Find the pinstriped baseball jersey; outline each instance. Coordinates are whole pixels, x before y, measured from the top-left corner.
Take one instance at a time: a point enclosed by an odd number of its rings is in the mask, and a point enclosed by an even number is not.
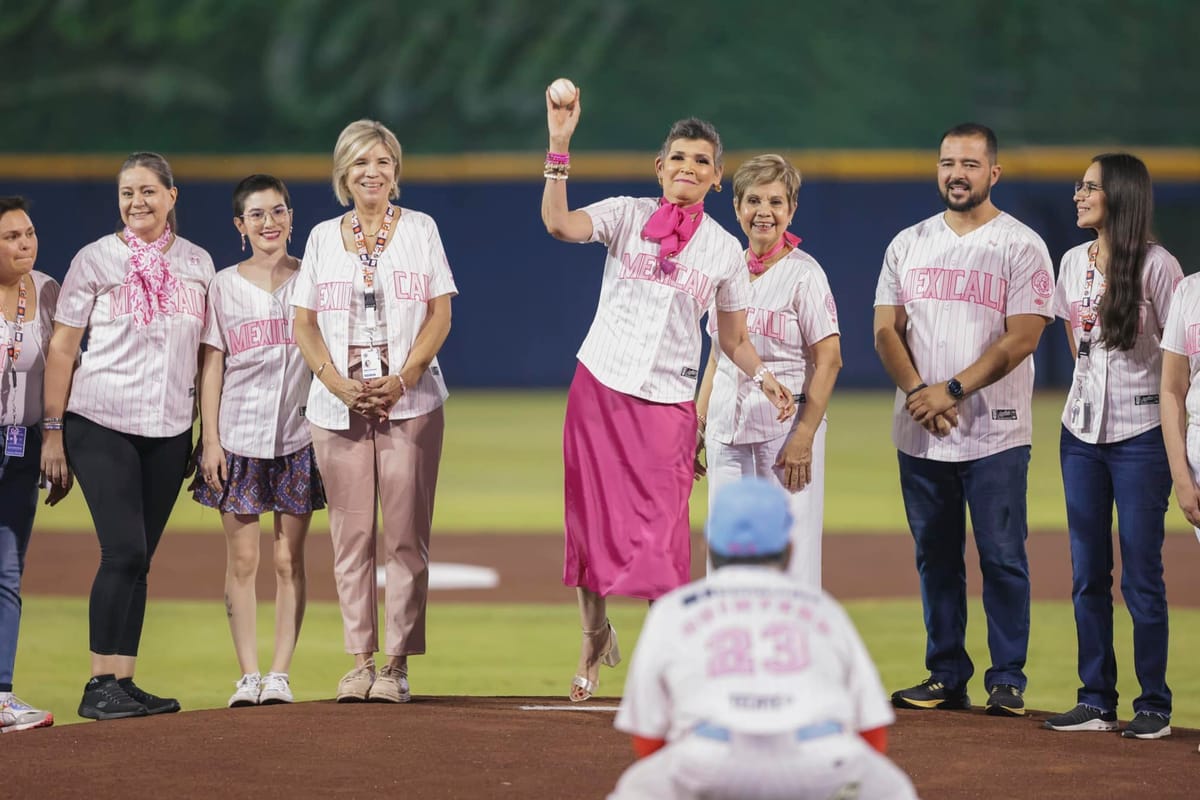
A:
[[[225,353],[223,382],[220,401],[218,430],[222,449],[242,456],[265,459],[292,454],[307,446],[312,440],[303,412],[312,375],[293,339],[294,309],[289,302],[298,277],[295,273],[272,293],[244,278],[235,265],[219,271],[209,287],[207,316],[201,342]]]
[[[1161,346],[1164,350],[1184,356],[1188,358],[1190,382],[1185,402],[1187,417],[1187,456],[1194,478],[1200,480],[1200,273],[1184,278],[1178,285],[1172,299],[1163,332]]]
[[[706,579],[676,589],[656,601],[648,613],[631,662],[615,727],[632,735],[676,741],[702,720],[741,733],[777,733],[824,721],[840,722],[848,733],[891,725],[895,716],[869,655],[846,612],[826,593],[797,584],[778,571],[763,567],[725,566]]]
[[[389,244],[380,257],[374,282],[382,311],[387,317],[388,374],[399,374],[428,313],[428,302],[436,297],[458,293],[434,219],[421,212],[401,208]],[[343,375],[348,373],[350,324],[355,272],[362,273],[358,257],[344,248],[341,232],[341,216],[318,224],[310,233],[291,303],[317,312],[318,325],[337,371]],[[408,419],[431,412],[442,405],[448,394],[436,356],[415,386],[411,386],[390,411],[390,420]],[[307,417],[310,422],[328,430],[346,430],[349,426],[349,409],[318,381],[312,381],[308,399]]]
[[[27,279],[22,279],[28,293],[32,282],[32,293],[36,299],[36,315],[23,321],[21,349],[16,361],[16,387],[12,384],[8,348],[15,335],[15,323],[10,322],[0,313],[4,328],[3,336],[0,340],[0,425],[34,426],[39,423],[43,415],[43,382],[46,354],[53,327],[53,316],[60,290],[59,284],[50,276],[36,270],[30,272]]]
[[[759,356],[781,383],[796,392],[806,392],[812,376],[809,364],[811,345],[839,333],[836,305],[826,276],[816,259],[797,248],[777,262],[758,278],[751,280],[747,324],[750,339]],[[720,357],[709,404],[706,437],[727,444],[744,444],[770,441],[789,431],[795,421],[778,422],[778,412],[764,393],[727,358]],[[717,315],[710,310],[708,328],[716,347]]]
[[[1183,276],[1179,261],[1161,246],[1150,245],[1143,267],[1143,295],[1139,310],[1139,329],[1133,348],[1127,351],[1111,351],[1100,342],[1101,323],[1098,318],[1091,332],[1090,364],[1086,372],[1094,422],[1086,433],[1071,423],[1071,410],[1079,384],[1079,359],[1062,418],[1063,425],[1083,442],[1100,443],[1124,441],[1160,425],[1161,342],[1164,323],[1171,305],[1171,294]],[[1076,343],[1081,341],[1083,334],[1080,312],[1086,287],[1089,243],[1070,249],[1061,260],[1058,284],[1054,296],[1053,311],[1057,316],[1070,321]],[[1092,306],[1104,294],[1105,277],[1097,270],[1092,291]]]
[[[701,347],[700,319],[712,303],[725,312],[743,309],[748,305],[749,285],[742,249],[736,239],[707,214],[676,260],[677,268],[669,275],[658,268],[658,244],[641,239],[641,231],[658,205],[658,199],[615,197],[584,207],[594,226],[591,241],[606,244],[607,255],[597,312],[577,357],[603,385],[620,392],[656,402],[677,403],[694,399]]]
[[[1029,314],[1052,318],[1050,307],[1054,286],[1051,260],[1043,240],[1034,231],[1003,211],[997,217],[963,236],[954,233],[940,213],[898,233],[887,250],[876,291],[875,306],[904,306],[908,317],[906,341],[922,381],[932,386],[947,381],[976,361],[1006,330],[1006,317]],[[946,462],[973,460],[1031,443],[1032,427],[1031,412],[1034,366],[1032,355],[1001,379],[971,394],[958,403],[959,426],[944,438],[935,437],[913,420],[905,409],[905,395],[897,388],[894,406],[893,439],[897,449],[911,456]]]
[[[198,351],[206,313],[206,290],[214,275],[213,261],[206,251],[178,235],[164,254],[170,271],[179,282],[175,314],[159,314],[144,328],[135,324],[130,301],[130,288],[123,283],[129,266],[130,249],[116,234],[106,236],[82,248],[72,261],[65,278],[54,321],[87,330],[87,346],[73,379],[66,409],[114,431],[149,437],[172,437],[192,428]]]

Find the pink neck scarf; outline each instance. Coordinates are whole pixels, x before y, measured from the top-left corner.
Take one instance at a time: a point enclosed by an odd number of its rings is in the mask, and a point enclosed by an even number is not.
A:
[[[756,275],[762,274],[766,268],[766,262],[782,251],[785,246],[795,247],[801,242],[800,238],[789,232],[785,231],[779,241],[762,256],[757,256],[752,249],[747,249],[747,262],[750,273]]]
[[[140,240],[127,225],[123,232],[123,237],[131,252],[129,261],[130,267],[124,279],[124,284],[130,286],[131,311],[138,326],[148,325],[157,314],[171,315],[177,311],[175,296],[179,285],[177,279],[169,272],[169,263],[162,252],[170,240],[171,229],[168,224],[159,238],[150,244]]]
[[[660,244],[659,266],[664,274],[672,274],[678,266],[673,259],[684,247],[698,228],[704,216],[702,201],[687,207],[681,207],[661,197],[658,208],[649,218],[642,231],[642,239]]]

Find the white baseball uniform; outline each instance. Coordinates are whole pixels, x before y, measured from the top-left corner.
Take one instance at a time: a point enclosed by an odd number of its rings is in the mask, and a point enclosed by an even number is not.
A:
[[[123,283],[129,268],[130,249],[118,235],[110,234],[86,246],[75,255],[65,278],[55,316],[56,323],[87,329],[87,348],[74,374],[67,409],[113,431],[156,438],[176,436],[192,428],[199,344],[206,313],[206,291],[215,271],[210,255],[204,250],[178,235],[164,254],[171,273],[178,281],[175,314],[159,314],[146,326],[136,325],[132,314],[131,288]]]
[[[0,314],[5,329],[0,348],[0,426],[15,425],[29,427],[38,425],[43,415],[43,380],[46,354],[53,327],[53,316],[60,290],[59,284],[50,276],[38,271],[33,271],[23,281],[28,293],[32,282],[32,294],[36,297],[36,313],[23,321],[21,349],[16,360],[16,387],[12,384],[8,350],[16,331],[16,325]]]
[[[590,241],[606,244],[607,254],[598,308],[589,331],[577,355],[579,360],[603,385],[618,392],[661,403],[679,403],[694,400],[701,346],[700,319],[711,304],[723,311],[742,310],[749,304],[749,283],[742,249],[736,239],[707,214],[676,258],[677,268],[668,275],[659,266],[659,244],[641,238],[642,229],[658,207],[658,199],[614,197],[581,208],[592,218],[593,232]]]
[[[1161,349],[1184,356],[1188,359],[1190,382],[1185,402],[1187,421],[1186,437],[1187,459],[1195,481],[1200,484],[1200,274],[1194,274],[1180,281],[1173,295],[1162,334]],[[1197,536],[1200,537],[1200,529],[1196,529]]]
[[[1160,341],[1171,304],[1171,294],[1184,276],[1178,260],[1162,247],[1155,244],[1149,247],[1143,266],[1139,329],[1133,346],[1129,351],[1110,350],[1100,341],[1101,323],[1098,318],[1090,334],[1090,366],[1081,374],[1079,370],[1080,360],[1076,360],[1072,386],[1062,417],[1062,424],[1079,440],[1092,444],[1124,441],[1159,426],[1161,422],[1159,400],[1161,373]],[[1085,243],[1069,250],[1063,255],[1052,309],[1058,317],[1069,320],[1077,346],[1084,336],[1080,313],[1087,287],[1088,251],[1090,244]],[[1087,396],[1092,404],[1092,420],[1088,431],[1083,431],[1080,420],[1073,420],[1071,411],[1083,380],[1089,381]],[[1104,294],[1106,284],[1104,274],[1096,269],[1090,299],[1092,308]]]
[[[243,277],[236,264],[220,271],[209,286],[207,318],[201,341],[225,354],[218,429],[222,449],[241,456],[266,459],[298,453],[312,442],[304,410],[312,374],[293,340],[295,308],[289,303],[299,275],[295,273],[271,293]]]
[[[773,466],[800,419],[811,378],[810,349],[814,343],[839,334],[836,305],[824,271],[812,256],[796,248],[750,283],[750,304],[747,310],[747,326],[751,342],[764,363],[781,383],[797,392],[798,412],[792,420],[779,422],[777,410],[751,380],[728,359],[720,356],[708,408],[706,438],[709,502],[721,486],[752,474],[781,481],[781,472]],[[812,450],[812,481],[799,492],[791,493],[793,555],[789,571],[794,578],[819,587],[821,579],[821,537],[823,528],[824,456],[827,423],[823,418],[814,436]],[[708,328],[717,348],[717,315],[710,310]]]
[[[904,306],[908,317],[906,341],[921,380],[931,386],[944,383],[973,363],[1005,332],[1007,317],[1031,313],[1050,318],[1054,283],[1051,260],[1043,240],[1031,229],[1003,211],[997,217],[965,235],[954,233],[940,213],[898,233],[887,250],[876,290],[875,306]],[[942,439],[927,431],[905,411],[905,395],[898,387],[894,405],[893,439],[897,449],[911,456],[944,462],[975,460],[1032,442],[1031,401],[1034,377],[1032,355],[1003,378],[971,394],[958,403],[958,426]]]
[[[836,798],[838,789],[857,784],[861,798],[915,798],[910,781],[896,766],[865,743],[859,734],[894,723],[894,714],[868,653],[847,614],[829,595],[798,583],[770,567],[725,566],[707,578],[675,590],[659,599],[648,613],[632,662],[615,726],[640,738],[665,739],[668,745],[628,769],[609,798]]]
[[[400,209],[389,244],[380,257],[374,281],[387,330],[388,374],[399,374],[427,315],[429,301],[443,295],[457,295],[457,290],[436,225],[431,217],[419,211]],[[348,374],[352,307],[355,291],[362,292],[361,274],[362,266],[356,253],[348,252],[343,245],[340,216],[316,225],[310,234],[291,304],[317,311],[317,322],[336,369],[343,375]],[[409,419],[426,414],[442,406],[448,394],[436,356],[415,386],[411,386],[389,412],[389,420]],[[346,430],[350,425],[349,409],[319,381],[311,381],[306,415],[310,422],[327,430]]]

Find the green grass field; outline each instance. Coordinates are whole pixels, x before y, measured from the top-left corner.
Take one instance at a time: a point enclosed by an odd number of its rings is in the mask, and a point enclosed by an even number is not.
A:
[[[439,532],[472,531],[561,532],[562,508],[561,428],[565,401],[565,392],[461,392],[456,392],[446,406],[447,429],[434,528]],[[885,393],[837,392],[830,406],[826,464],[826,532],[899,531],[906,529],[899,489],[895,450],[890,442],[891,395]],[[1034,442],[1029,480],[1029,523],[1032,530],[1065,529],[1063,496],[1058,461],[1058,440],[1062,398],[1058,392],[1037,395],[1034,406]],[[80,492],[76,490],[60,506],[40,512],[38,530],[91,530],[91,523]],[[186,493],[181,495],[169,527],[175,530],[220,531],[216,513],[195,503]],[[692,495],[693,526],[703,525],[707,490],[702,481]],[[1180,513],[1173,510],[1167,519],[1170,531],[1192,532]],[[328,528],[323,513],[314,522],[314,531]]]
[[[561,433],[563,392],[457,392],[446,407],[448,420],[435,531],[505,531],[558,533],[561,529]],[[572,606],[441,604],[435,596],[429,610],[429,655],[413,661],[412,678],[417,694],[564,695],[578,654],[577,616]],[[890,394],[837,393],[829,413],[825,528],[831,533],[905,530],[894,451],[890,443]],[[204,603],[153,600],[153,586],[138,680],[153,691],[178,693],[186,708],[223,707],[239,676],[219,597]],[[73,722],[83,680],[88,675],[86,598],[27,597],[16,676],[19,691],[27,700],[55,710],[60,724]],[[919,599],[890,602],[853,602],[848,606],[890,690],[923,680],[924,636]],[[1057,711],[1075,704],[1075,633],[1069,603],[1035,603],[1029,663],[1029,707]],[[342,651],[340,618],[335,604],[310,604],[292,673],[298,700],[329,698],[350,661]],[[1029,485],[1030,526],[1042,530],[1063,530],[1063,504],[1057,450],[1061,397],[1047,394],[1035,399],[1035,437]],[[1174,609],[1170,680],[1176,694],[1176,724],[1200,727],[1200,676],[1186,667],[1200,660],[1200,641],[1190,632],[1200,628],[1200,610]],[[89,531],[92,526],[78,490],[58,508],[41,510],[37,536],[55,530]],[[1137,691],[1133,679],[1128,615],[1117,609],[1117,636],[1124,715]],[[178,502],[171,528],[219,532],[217,514],[184,496]],[[645,611],[640,603],[614,603],[613,614],[626,654],[631,651]],[[972,606],[968,646],[977,659],[987,659],[983,615],[977,603]],[[271,608],[265,603],[259,611],[262,666],[269,661]],[[602,695],[620,694],[625,665],[602,674]],[[707,488],[701,483],[693,494],[693,523],[702,526]],[[976,703],[983,702],[983,664],[970,688]],[[1171,511],[1170,530],[1191,533],[1180,513]],[[326,527],[322,516],[313,527]]]

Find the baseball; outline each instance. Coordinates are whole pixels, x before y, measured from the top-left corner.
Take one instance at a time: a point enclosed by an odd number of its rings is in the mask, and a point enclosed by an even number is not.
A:
[[[549,92],[551,100],[556,106],[563,107],[569,106],[574,103],[578,93],[576,86],[569,79],[563,78],[557,78],[549,87]]]

